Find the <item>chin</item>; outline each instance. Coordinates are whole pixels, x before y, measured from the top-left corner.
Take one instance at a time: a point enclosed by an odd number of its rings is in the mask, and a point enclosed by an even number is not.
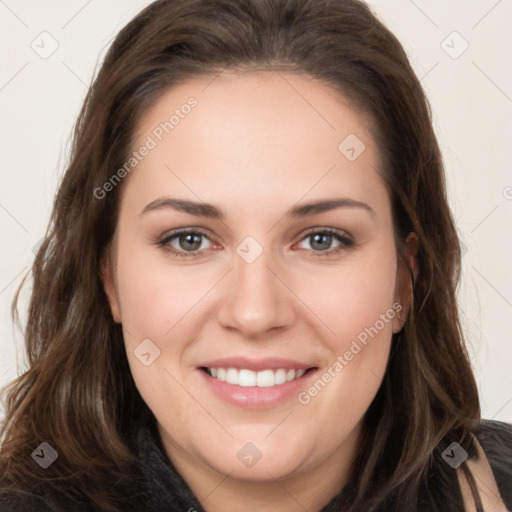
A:
[[[306,454],[301,455],[296,445],[290,444],[286,446],[281,442],[271,442],[260,437],[261,441],[230,442],[230,446],[219,446],[215,453],[209,452],[207,456],[209,464],[217,471],[223,474],[229,474],[231,478],[250,481],[265,481],[284,478],[301,471],[303,461],[307,459]]]

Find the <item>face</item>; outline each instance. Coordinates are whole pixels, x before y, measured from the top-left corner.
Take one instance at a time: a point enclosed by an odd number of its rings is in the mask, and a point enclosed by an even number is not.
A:
[[[382,176],[378,150],[369,130],[370,121],[330,88],[306,77],[268,72],[222,75],[213,80],[199,79],[173,88],[160,98],[138,124],[134,149],[139,154],[129,175],[124,178],[119,218],[110,259],[103,267],[105,287],[115,320],[123,324],[127,355],[137,388],[156,418],[167,453],[176,466],[249,480],[290,477],[318,470],[342,471],[339,462],[354,453],[361,422],[381,383],[387,363],[392,334],[401,329],[408,305],[401,291],[389,196]]]

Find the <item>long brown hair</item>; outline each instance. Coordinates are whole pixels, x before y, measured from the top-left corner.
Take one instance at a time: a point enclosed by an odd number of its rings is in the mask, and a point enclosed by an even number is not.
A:
[[[55,201],[49,228],[32,267],[33,286],[25,335],[29,369],[5,388],[6,417],[1,432],[1,479],[13,490],[30,489],[50,499],[58,495],[105,510],[117,510],[122,502],[120,494],[130,487],[130,470],[137,462],[127,442],[129,420],[148,410],[133,382],[126,357],[121,326],[114,323],[101,282],[100,260],[114,233],[122,183],[100,200],[94,194],[128,159],[135,127],[144,112],[169,88],[197,76],[214,76],[224,70],[280,70],[316,78],[335,89],[372,117],[384,167],[383,173],[392,201],[398,255],[404,259],[404,241],[410,231],[417,234],[419,274],[415,280],[411,310],[403,330],[393,337],[391,355],[383,382],[365,417],[362,445],[352,469],[351,490],[345,493],[343,510],[374,511],[385,503],[387,512],[413,510],[430,495],[447,510],[456,510],[460,494],[447,487],[449,466],[437,461],[451,439],[472,450],[472,433],[480,416],[477,389],[461,331],[455,293],[460,273],[460,246],[446,195],[443,163],[433,129],[428,101],[400,43],[363,2],[356,0],[157,0],[142,11],[116,37],[88,93],[75,127],[72,153]],[[43,440],[58,447],[58,462],[39,474],[28,455]],[[15,318],[19,289],[12,306]]]

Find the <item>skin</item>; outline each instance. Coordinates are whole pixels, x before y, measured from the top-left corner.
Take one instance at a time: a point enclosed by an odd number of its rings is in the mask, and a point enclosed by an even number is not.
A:
[[[389,195],[380,173],[382,162],[370,131],[371,121],[328,87],[307,77],[271,72],[249,72],[193,80],[167,91],[144,116],[137,127],[137,148],[158,125],[194,95],[199,105],[153,148],[124,181],[118,223],[110,253],[104,259],[103,277],[114,320],[123,324],[127,354],[137,389],[157,418],[161,440],[169,458],[208,512],[227,510],[268,511],[320,510],[345,485],[357,448],[362,419],[382,381],[388,358],[392,334],[401,330],[409,307],[407,272],[397,262]],[[197,368],[204,361],[231,355],[245,355],[251,358],[278,356],[307,362],[325,372],[362,332],[372,325],[398,301],[403,307],[306,406],[294,396],[283,405],[256,411],[229,404],[211,392]],[[173,229],[199,227],[205,232],[197,257],[179,258],[156,243]],[[166,208],[140,213],[149,203],[164,196],[213,203],[225,213],[225,219],[204,218]],[[284,212],[299,203],[342,197],[362,202],[372,208],[342,207],[303,218],[286,217]],[[354,244],[346,247],[334,237],[316,246],[306,230],[334,228],[350,236]],[[350,162],[337,148],[348,134],[356,134],[366,148],[356,160]],[[160,356],[147,367],[133,353],[143,339],[150,339],[160,350]],[[260,256],[249,265],[235,250],[250,235],[264,248]],[[250,468],[241,463],[236,454],[248,441],[257,446],[263,457]],[[407,245],[411,266],[416,270],[414,237]],[[177,236],[168,246],[187,251]]]
[[[482,502],[483,510],[490,512],[508,512],[505,504],[502,499],[490,465],[481,446],[477,440],[476,445],[479,458],[479,461],[468,460],[467,464],[474,477],[475,482]],[[458,479],[464,499],[465,509],[468,512],[478,512],[475,505],[470,486],[465,475],[458,467]]]

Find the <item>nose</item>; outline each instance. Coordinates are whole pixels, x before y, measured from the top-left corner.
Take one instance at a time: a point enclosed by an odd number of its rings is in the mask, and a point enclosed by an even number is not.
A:
[[[293,294],[287,286],[285,276],[275,269],[276,265],[272,265],[266,250],[259,257],[250,264],[236,254],[233,269],[228,277],[226,295],[219,312],[219,320],[223,327],[240,330],[246,338],[261,338],[270,330],[275,331],[289,328],[294,322],[296,313]]]

